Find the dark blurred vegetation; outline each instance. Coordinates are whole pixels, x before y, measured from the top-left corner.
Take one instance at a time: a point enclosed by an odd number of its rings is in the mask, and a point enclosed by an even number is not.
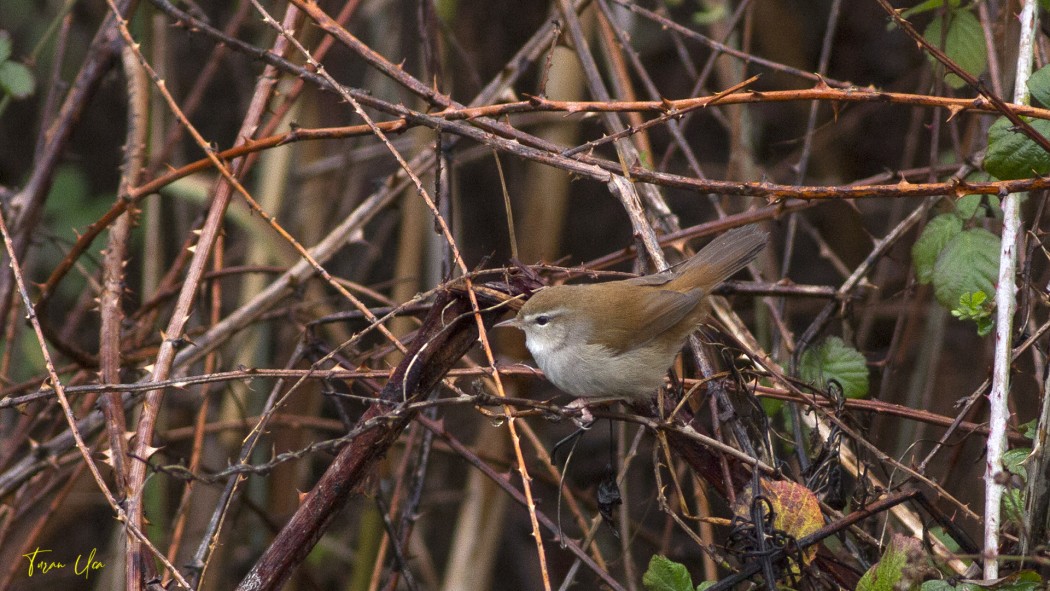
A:
[[[117,297],[105,299],[104,250],[114,248],[107,230],[80,254],[70,255],[79,236],[132,189],[205,157],[151,82],[144,85],[143,145],[128,145],[129,69],[137,68],[101,2],[3,0],[0,26],[35,79],[35,93],[23,100],[0,99],[0,200],[33,301],[56,268],[74,263],[50,289],[39,315],[59,375],[77,417],[87,417],[106,404],[95,383],[147,383],[166,344],[179,353],[165,375],[187,383],[162,389],[142,502],[146,536],[191,581],[200,576],[195,552],[214,534],[200,588],[225,590],[238,584],[331,462],[335,447],[296,455],[247,477],[226,507],[219,502],[231,477],[209,478],[237,460],[272,390],[288,396],[244,462],[256,464],[347,433],[384,382],[381,376],[329,379],[326,370],[391,369],[403,361],[394,346],[354,309],[339,284],[382,317],[394,306],[408,306],[385,326],[408,344],[437,287],[462,274],[426,205],[382,142],[366,131],[291,142],[252,153],[239,177],[248,193],[297,242],[311,249],[351,215],[368,214],[319,260],[332,279],[307,270],[227,332],[216,330],[303,258],[235,190],[209,257],[191,258],[222,179],[212,166],[165,184],[134,203]],[[758,189],[745,196],[669,186],[656,187],[680,227],[696,231],[665,246],[672,261],[729,227],[756,220],[772,233],[771,246],[728,293],[733,308],[772,360],[789,372],[796,348],[838,335],[868,360],[871,399],[951,418],[990,374],[993,340],[953,317],[912,276],[910,250],[926,217],[951,209],[955,194],[925,197],[772,201]],[[586,3],[578,21],[613,101],[706,97],[759,75],[745,90],[782,91],[819,86],[782,66],[864,88],[919,95],[973,97],[973,89],[956,89],[873,0],[642,0],[637,5],[773,66],[721,53],[612,0]],[[411,422],[320,536],[289,589],[544,589],[529,512],[418,422]],[[943,182],[979,159],[994,114],[957,113],[906,102],[842,102],[822,99],[705,106],[677,120],[685,146],[677,144],[666,122],[629,136],[641,160],[625,163],[610,142],[582,154],[691,178],[806,186]],[[427,413],[520,490],[514,446],[521,445],[538,509],[579,542],[596,514],[595,491],[609,469],[622,470],[616,526],[599,525],[590,554],[624,588],[636,590],[652,554],[686,563],[695,583],[727,574],[699,546],[722,558],[733,510],[715,489],[662,449],[651,432],[629,421],[600,422],[583,437],[566,467],[549,468],[547,453],[574,426],[537,411],[517,419],[521,444],[509,438],[502,407],[450,402]],[[126,534],[69,440],[59,441],[68,430],[4,255],[0,352],[0,504],[0,588],[117,589],[124,584]],[[388,137],[434,197],[469,270],[549,263],[598,271],[645,272],[650,259],[634,256],[642,242],[625,208],[604,181],[527,158],[516,148],[414,123]],[[543,27],[557,20],[517,77],[481,105],[542,98],[599,101],[556,3],[534,1],[326,0],[318,5],[331,17],[350,9],[345,28],[392,65],[458,103],[470,104],[492,79],[514,73],[508,62]],[[310,79],[299,89],[294,72],[276,70],[273,92],[257,90],[266,63],[177,21],[156,2],[132,2],[129,30],[142,54],[209,147],[222,151],[241,143],[252,100],[266,101],[249,134],[363,124],[347,100]],[[836,468],[849,510],[889,489],[916,484],[965,532],[979,540],[982,523],[964,514],[954,500],[981,513],[984,436],[957,431],[923,469],[939,490],[911,478],[870,451],[875,448],[913,468],[932,450],[947,425],[872,408],[847,408],[837,413],[874,447],[857,446],[863,475]],[[337,41],[321,61],[336,82],[424,114],[443,110]],[[496,120],[569,149],[614,133],[603,115],[524,109]],[[978,1],[994,54],[983,78],[1009,101],[1016,49],[1016,1]],[[203,2],[177,7],[259,49],[272,49],[277,36],[249,1]],[[1034,418],[1044,389],[1046,336],[1014,362],[1013,428]],[[1044,322],[1046,272],[1042,247],[1026,250],[1019,343]],[[773,447],[770,462],[800,480],[792,407],[765,402]],[[45,547],[69,562],[94,548],[106,566],[85,581],[67,569],[27,577],[24,553]],[[837,290],[883,238],[921,209],[837,306],[812,342],[798,342]],[[548,576],[554,588],[570,577],[580,589],[602,588],[600,578],[545,533]],[[869,536],[829,542],[823,551],[861,573],[882,554]],[[501,380],[509,396],[568,402],[547,382],[520,373]],[[105,453],[111,443],[100,423],[82,433],[107,484],[121,500]],[[530,360],[518,334],[490,334],[501,368]],[[915,533],[884,513],[858,524],[864,534]],[[465,394],[496,393],[492,378],[481,372],[451,379]],[[300,12],[294,35],[313,53],[327,35]],[[1024,206],[1025,226],[1040,236],[1045,193],[1033,193]],[[139,430],[143,390],[126,387],[126,432]],[[302,381],[248,375],[247,368],[308,370],[318,370]],[[829,287],[817,297],[762,292],[775,285]],[[100,357],[115,329],[120,357],[106,379]],[[614,119],[636,127],[661,113],[624,109]],[[193,306],[181,334],[169,334],[179,302]],[[826,571],[800,585],[834,589],[842,580]],[[101,70],[85,91],[72,85],[88,64]],[[488,365],[481,346],[472,349],[459,368]],[[36,187],[40,216],[27,216],[26,187]],[[261,5],[280,22],[289,5],[265,0]],[[987,416],[979,401],[962,419],[981,424]],[[203,384],[190,379],[222,372],[242,373]],[[397,119],[387,109],[368,107],[376,122]],[[971,222],[999,234],[995,215]],[[711,329],[707,335],[737,348],[746,346]],[[91,45],[98,31],[110,31],[106,49]],[[650,207],[647,224],[670,232]],[[70,132],[53,146],[56,120]],[[286,59],[301,66],[306,59],[292,48]],[[136,171],[125,164],[132,153],[142,158]],[[64,120],[63,104],[83,110]],[[42,389],[40,399],[9,402]],[[914,17],[923,26],[937,11]],[[118,328],[102,326],[108,312]]]

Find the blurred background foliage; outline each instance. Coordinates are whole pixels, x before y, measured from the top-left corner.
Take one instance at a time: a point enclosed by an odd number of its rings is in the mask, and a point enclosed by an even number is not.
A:
[[[692,164],[663,124],[634,137],[645,166],[693,177],[806,185],[893,184],[907,168],[913,182],[946,178],[980,153],[992,118],[901,104],[785,101],[711,107],[692,112],[682,125]],[[440,152],[434,130],[417,127],[390,137],[405,157],[438,152],[447,157],[450,202],[440,204],[469,268],[508,266],[513,252],[503,191],[508,192],[520,262],[576,266],[636,246],[629,217],[605,185],[465,139]],[[972,97],[943,83],[942,71],[896,28],[875,2],[819,0],[644,0],[638,4],[745,53],[807,72],[819,71],[822,51],[827,53],[826,78],[894,92]],[[988,376],[992,342],[936,304],[931,287],[917,284],[910,266],[914,229],[888,251],[824,336],[841,337],[868,361],[871,398],[953,417],[957,400],[971,393]],[[527,514],[443,444],[434,446],[406,550],[419,589],[542,589]],[[354,0],[347,29],[393,64],[466,105],[508,61],[556,12],[546,0]],[[119,588],[122,531],[74,457],[67,453],[0,500],[0,581],[15,588]],[[103,2],[3,0],[0,27],[11,39],[11,59],[27,67],[36,85],[31,96],[0,102],[0,195],[7,201],[38,169],[43,133],[89,53],[89,44],[109,10]],[[398,164],[373,136],[294,142],[264,151],[242,182],[257,201],[302,245],[313,246],[398,172]],[[31,284],[43,283],[81,233],[113,205],[122,176],[128,100],[119,58],[98,81],[53,171],[42,220],[31,228],[22,268]],[[211,200],[217,175],[211,168],[163,187],[140,203],[127,249],[122,381],[140,380],[153,361],[185,271],[185,256]],[[658,93],[651,97],[640,74],[606,35],[592,5],[580,17],[610,88],[622,67],[630,83],[615,90],[614,99],[660,100],[710,95],[760,73],[750,90],[811,89],[815,82],[728,55],[714,58],[710,49],[613,3],[610,11]],[[758,281],[837,287],[905,216],[926,203],[934,214],[952,210],[952,199],[828,201],[796,213],[767,216],[773,240],[756,267]],[[189,119],[212,147],[233,147],[263,63],[174,24],[153,2],[135,6],[129,29],[177,102],[199,93]],[[418,195],[410,189],[391,196],[324,266],[372,307],[403,304],[455,274],[442,239]],[[374,590],[398,585],[381,514],[399,519],[424,430],[413,426],[332,526],[293,579],[294,588]],[[350,308],[331,286],[310,279],[220,346],[209,360],[177,369],[176,376],[242,369],[306,367],[368,325],[361,319],[314,323]],[[258,378],[167,390],[152,464],[185,464],[198,451],[202,475],[222,470],[233,459],[274,380]],[[300,257],[235,195],[226,216],[218,261],[194,300],[188,340],[241,307]],[[315,452],[250,480],[230,513],[202,588],[226,589],[237,583],[332,458]],[[628,539],[601,528],[596,543],[614,577],[637,590],[648,558],[657,552],[685,563],[698,582],[718,572],[657,504],[651,438],[643,437],[623,485],[627,502],[619,511]],[[310,380],[291,399],[251,461],[340,435],[363,406],[336,394],[372,395],[374,383]],[[186,499],[184,481],[161,472],[150,476],[146,493],[150,538],[180,566],[190,560],[222,487],[199,482]],[[56,341],[98,354],[102,234],[58,286],[45,317]],[[539,95],[558,100],[596,100],[564,34],[499,97],[499,103]],[[810,298],[779,298],[780,329],[757,298],[736,296],[733,305],[769,353],[786,368],[793,352],[782,334],[800,335],[827,301]],[[610,430],[602,423],[584,438],[566,473],[566,484],[593,515],[593,490],[605,473],[610,446],[621,462],[638,428],[618,423]],[[292,76],[283,73],[263,121],[280,112],[285,95],[295,98],[277,130],[360,124],[349,104],[311,84],[295,95]],[[0,409],[0,471],[66,428],[53,401]],[[38,346],[16,302],[4,324],[0,377],[6,397],[35,390],[46,378]],[[145,181],[203,157],[153,89],[150,98]],[[907,465],[924,456],[943,429],[898,417],[859,412],[851,418],[875,445]],[[509,473],[514,461],[503,423],[463,404],[438,411],[447,428],[500,471]],[[980,504],[981,438],[959,436],[926,473],[971,507]],[[428,105],[337,43],[322,61],[336,81],[424,112]],[[664,186],[661,192],[683,229],[766,206],[766,198],[713,195]],[[535,112],[507,118],[516,128],[570,148],[608,134],[599,115]],[[995,54],[982,76],[1010,89],[1015,1],[984,0],[974,5]],[[259,48],[271,48],[275,35],[247,1],[204,2],[178,5]],[[97,547],[108,567],[86,582],[67,573],[27,579],[20,556],[37,546],[72,555]],[[1032,419],[1042,385],[1045,343],[1018,360],[1013,403],[1018,424]],[[390,368],[399,357],[374,333],[343,353],[350,367]],[[541,469],[531,467],[540,508],[552,517],[559,509],[558,483]],[[699,514],[728,517],[728,508],[694,481],[684,502]],[[97,369],[60,353],[56,359],[67,385],[98,383]],[[566,401],[540,379],[509,378],[511,395]],[[495,347],[504,365],[528,359],[518,334],[497,334]],[[570,424],[527,419],[545,449],[572,430]],[[573,558],[548,545],[552,581],[565,579]],[[780,453],[791,456],[788,413],[772,413]],[[1037,248],[1025,284],[1046,285],[1045,264]],[[324,34],[306,18],[296,36],[312,49]],[[1046,316],[1041,299],[1027,296],[1029,328]],[[1026,220],[1038,229],[1044,196],[1025,204]],[[407,315],[388,324],[401,337],[419,324]],[[725,532],[708,524],[693,524],[705,540],[717,542]],[[993,214],[966,222],[999,233]],[[195,443],[194,424],[203,404],[207,429]],[[487,380],[458,379],[466,391],[489,388]],[[578,588],[597,588],[595,575],[581,571]],[[280,20],[286,4],[266,1],[262,5]],[[618,155],[607,143],[593,152],[614,162]],[[860,564],[878,560],[879,548],[866,547]],[[325,0],[321,8],[335,16],[345,3]],[[940,14],[932,11],[912,17],[924,26]],[[632,258],[613,270],[644,271]],[[708,59],[712,68],[698,92],[695,87]],[[973,534],[981,524],[961,519],[959,524]],[[569,518],[562,519],[568,534],[581,536]],[[979,405],[966,420],[983,421]]]

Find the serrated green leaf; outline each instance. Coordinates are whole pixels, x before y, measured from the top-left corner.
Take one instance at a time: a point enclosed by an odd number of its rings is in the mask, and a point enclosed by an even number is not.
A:
[[[1025,438],[1033,440],[1036,436],[1038,427],[1038,423],[1037,419],[1033,419],[1019,426],[1019,430]]]
[[[1019,488],[1007,488],[1003,493],[1001,500],[1001,518],[1004,522],[1015,525],[1020,525],[1024,520],[1025,494],[1025,489]]]
[[[912,247],[912,259],[918,281],[923,284],[929,284],[932,280],[934,266],[938,257],[948,242],[962,231],[963,225],[962,219],[956,215],[950,214],[943,214],[933,218],[929,221],[918,239]]]
[[[1003,468],[1013,474],[1020,476],[1027,481],[1027,471],[1024,464],[1027,459],[1032,452],[1031,448],[1014,448],[1003,453],[1002,460]]]
[[[945,54],[965,71],[975,76],[982,74],[987,66],[987,55],[983,30],[979,21],[969,10],[951,10],[943,18],[935,17],[927,27],[923,34],[924,38],[934,46],[942,49]],[[966,83],[955,74],[947,73],[944,81],[954,88],[962,88]],[[948,27],[942,48],[942,25],[944,20],[948,20]],[[928,56],[932,62],[936,62],[935,58]]]
[[[951,315],[964,321],[968,320],[976,323],[978,336],[984,337],[991,333],[994,326],[994,321],[992,314],[994,303],[989,301],[987,296],[982,290],[972,293],[967,293],[960,296],[958,306],[951,310]]]
[[[19,63],[10,61],[6,61],[0,64],[0,86],[6,94],[10,94],[14,99],[23,99],[32,95],[35,88],[35,82],[31,72],[27,67]]]
[[[1031,97],[1036,100],[1044,106],[1050,105],[1050,66],[1044,66],[1032,74],[1028,80],[1027,84]]]
[[[985,170],[1000,180],[1012,180],[1050,173],[1050,155],[1024,134],[1014,130],[1012,123],[1004,117],[995,121],[989,129],[988,138],[988,148],[984,163]],[[1050,120],[1026,120],[1037,132],[1045,137],[1050,135]]]
[[[979,215],[1001,220],[1003,215],[999,198],[994,195],[987,195],[971,194],[965,195],[954,202],[955,208],[953,213],[961,219],[965,221],[971,220]],[[972,174],[967,180],[974,180],[981,182],[991,180],[989,174],[981,173],[981,179],[974,179]]]
[[[826,389],[831,381],[836,381],[842,388],[844,396],[848,398],[861,398],[867,395],[869,390],[869,371],[864,356],[854,348],[849,346],[839,337],[829,337],[822,345],[809,349],[803,354],[800,365],[800,375],[803,380],[822,390]]]
[[[10,57],[12,53],[12,44],[10,36],[8,32],[4,30],[0,30],[0,63],[7,61]]]
[[[961,232],[948,241],[938,257],[934,266],[932,281],[937,299],[946,310],[954,310],[963,295],[980,291],[991,294],[995,293],[995,284],[997,280],[1000,238],[983,229],[975,228]]]
[[[967,305],[975,309],[982,307],[987,300],[987,295],[984,291],[980,291],[969,294],[969,298],[960,298],[960,303],[962,303],[964,299],[967,299]]]
[[[952,316],[964,320],[972,320],[978,324],[978,335],[986,336],[994,324],[991,314],[995,303],[988,301],[988,295],[981,291],[976,292],[963,294],[960,298],[957,306],[951,310]]]
[[[643,584],[647,591],[693,591],[692,579],[685,566],[660,555],[653,555],[646,571],[643,576]]]
[[[696,591],[704,591],[709,588],[714,586],[718,581],[705,581],[697,585]]]
[[[894,591],[896,583],[903,577],[903,570],[907,562],[907,553],[891,544],[886,549],[879,562],[871,567],[864,575],[857,584],[856,591]]]
[[[990,315],[983,318],[975,320],[977,327],[977,333],[979,337],[985,337],[989,335],[994,328],[994,321]]]

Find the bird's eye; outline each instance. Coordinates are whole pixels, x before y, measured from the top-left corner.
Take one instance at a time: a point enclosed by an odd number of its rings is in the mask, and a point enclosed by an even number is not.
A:
[[[550,320],[549,316],[545,315],[541,315],[535,318],[536,324],[540,326],[544,326],[548,324]]]

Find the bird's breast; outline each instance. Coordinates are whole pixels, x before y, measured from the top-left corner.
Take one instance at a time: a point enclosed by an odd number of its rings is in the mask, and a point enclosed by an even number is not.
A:
[[[672,360],[663,355],[653,355],[654,351],[650,349],[637,349],[617,354],[607,347],[590,343],[564,347],[555,354],[539,355],[533,352],[534,357],[548,379],[560,389],[574,396],[584,398],[607,397],[637,398],[650,395],[664,383],[664,376]]]

